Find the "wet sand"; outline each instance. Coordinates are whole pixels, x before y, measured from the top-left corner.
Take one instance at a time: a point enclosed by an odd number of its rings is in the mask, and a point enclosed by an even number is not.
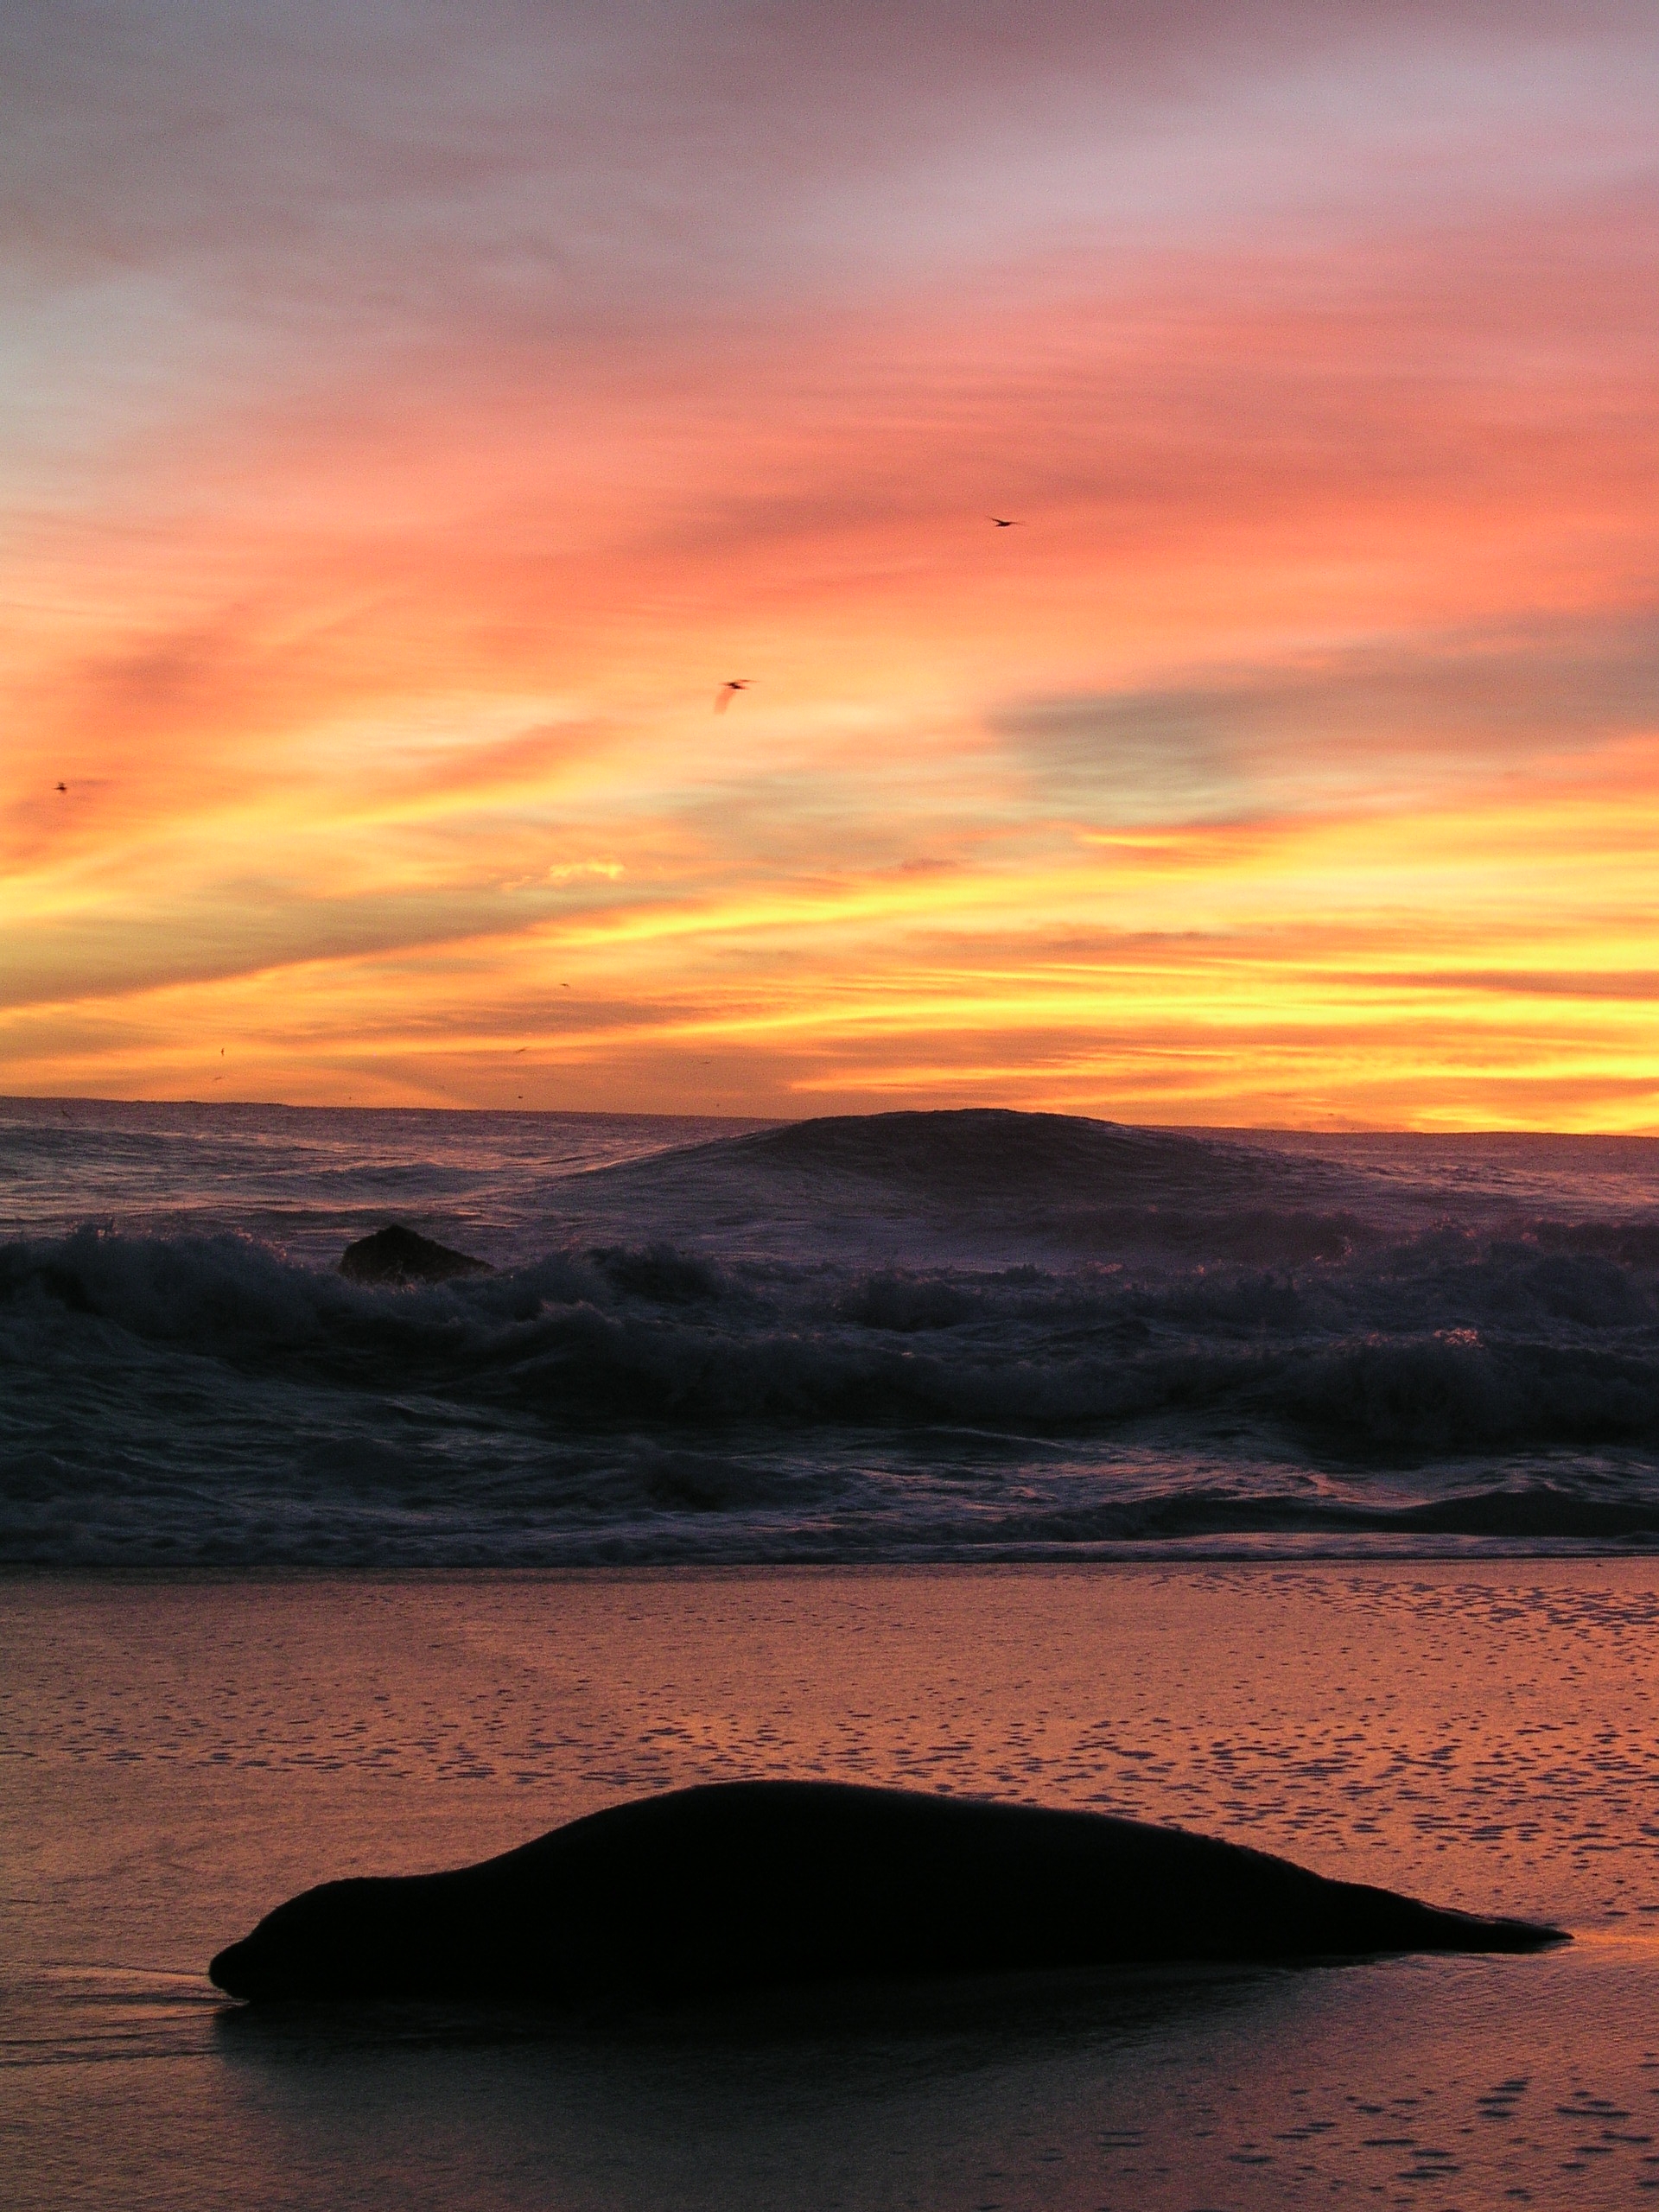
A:
[[[0,1593],[0,1865],[8,1934],[0,1980],[0,2202],[79,2205],[918,2206],[1629,2203],[1659,2191],[1659,1582],[1652,1562],[1597,1560],[1408,1565],[717,1573],[213,1585],[10,1583]],[[1579,1937],[1568,1952],[1523,1959],[1409,1959],[1303,1972],[1168,1972],[957,1992],[938,2006],[738,2015],[711,2036],[584,2037],[512,2012],[262,2019],[219,2001],[202,1974],[210,1952],[283,1895],[326,1875],[450,1865],[642,1789],[746,1774],[794,1773],[992,1794],[1169,1820],[1452,1905],[1560,1920]]]

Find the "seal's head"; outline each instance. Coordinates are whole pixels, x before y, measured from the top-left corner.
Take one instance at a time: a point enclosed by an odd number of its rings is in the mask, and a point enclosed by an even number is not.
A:
[[[245,1999],[257,1994],[260,1980],[257,1948],[252,1936],[225,1948],[214,1956],[208,1966],[209,1977],[214,1985],[230,1996]]]
[[[257,2000],[353,1995],[398,1980],[407,1973],[407,1919],[396,1907],[402,1885],[394,1881],[354,1878],[325,1884],[287,1902],[264,1917],[248,1936],[216,1954],[207,1968],[213,1983],[232,1997]]]

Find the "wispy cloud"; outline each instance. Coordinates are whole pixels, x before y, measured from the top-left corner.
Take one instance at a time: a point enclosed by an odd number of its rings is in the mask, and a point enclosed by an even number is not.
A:
[[[0,1086],[188,1088],[207,1037],[244,1091],[490,1098],[505,1041],[558,1103],[786,1106],[794,1099],[984,1095],[1218,1117],[1659,1119],[1659,1068],[1639,1042],[1659,658],[1651,546],[1659,469],[1659,207],[1650,150],[1659,48],[1649,6],[1232,0],[1191,16],[1145,0],[1049,8],[512,5],[152,9],[69,3],[0,27],[0,190],[7,204],[0,601]],[[753,686],[715,718],[715,687],[737,675]]]
[[[1031,780],[1041,804],[1090,826],[1169,824],[1420,796],[1427,785],[1451,800],[1457,788],[1569,753],[1659,732],[1659,616],[1645,612],[1607,619],[1548,617],[1491,633],[1433,635],[1283,658],[1267,666],[1214,672],[1192,680],[1027,702],[993,711],[988,728]]]

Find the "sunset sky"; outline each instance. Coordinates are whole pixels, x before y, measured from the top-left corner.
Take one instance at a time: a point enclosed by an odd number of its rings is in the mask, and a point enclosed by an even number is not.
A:
[[[0,1092],[798,1114],[894,1104],[1013,1104],[1179,1123],[1659,1128],[1659,9],[1513,0],[739,4],[57,0],[0,22],[0,202],[6,208],[0,422]]]

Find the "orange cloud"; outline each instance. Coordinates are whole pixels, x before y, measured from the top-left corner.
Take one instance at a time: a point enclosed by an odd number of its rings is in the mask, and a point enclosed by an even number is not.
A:
[[[170,1095],[224,1074],[231,1095],[790,1110],[811,1103],[970,1096],[1176,1119],[1659,1125],[1659,1058],[1643,1045],[1659,665],[1650,535],[1659,479],[1659,276],[1647,140],[1659,54],[1639,11],[1326,11],[1230,12],[1184,41],[1160,12],[1066,11],[961,51],[944,17],[830,10],[816,93],[780,56],[753,60],[749,136],[693,124],[662,52],[596,15],[554,31],[486,10],[483,48],[462,58],[439,14],[394,58],[372,26],[264,33],[283,115],[248,111],[228,16],[168,68],[67,41],[18,114],[12,156],[38,182],[12,261],[35,363],[0,572],[9,741],[0,763],[0,1088]],[[893,49],[883,113],[916,126],[890,143],[853,111],[869,40]],[[54,186],[63,143],[101,114],[106,149],[79,200]],[[556,118],[519,87],[537,55],[587,90]],[[716,719],[715,688],[735,674],[752,686]]]

